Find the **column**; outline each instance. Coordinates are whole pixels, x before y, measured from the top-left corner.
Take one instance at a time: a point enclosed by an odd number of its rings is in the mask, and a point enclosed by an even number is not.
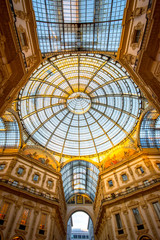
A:
[[[10,236],[14,226],[14,224],[18,210],[20,209],[21,205],[20,206],[19,204],[15,206],[13,214],[11,217],[10,224],[9,225],[7,234],[5,239],[10,239]]]
[[[54,234],[55,224],[54,218],[55,220],[55,218],[52,214],[51,217],[51,222],[50,235],[49,233],[50,238],[48,239],[53,240]]]
[[[107,217],[107,219],[108,231],[109,229],[108,233],[109,231],[109,237],[110,235],[112,240],[114,239],[114,238],[112,225],[111,218],[111,216]]]
[[[31,224],[31,227],[32,225],[30,232],[28,240],[29,239],[34,239],[33,235],[35,227],[36,227],[35,222],[36,224],[37,217],[39,213],[39,209],[35,209],[34,211],[34,215],[33,220]]]
[[[144,211],[146,216],[149,223],[149,225],[153,234],[154,237],[156,237],[155,240],[158,239],[159,239],[159,235],[158,235],[155,227],[153,221],[149,212],[148,207],[147,205],[143,205],[142,207]]]
[[[126,210],[124,211],[123,212],[123,213],[125,217],[127,223],[127,227],[129,231],[130,238],[133,239],[134,239],[134,235],[131,225],[130,219],[128,215],[128,211]]]

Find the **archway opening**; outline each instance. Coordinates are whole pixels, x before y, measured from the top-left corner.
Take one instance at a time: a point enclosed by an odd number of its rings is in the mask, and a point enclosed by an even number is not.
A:
[[[78,211],[74,213],[73,213],[69,219],[67,225],[67,240],[74,240],[74,239],[78,240],[83,239],[94,240],[94,234],[93,223],[91,217],[86,213],[82,211]]]
[[[16,236],[11,239],[13,240],[25,240],[20,236]]]

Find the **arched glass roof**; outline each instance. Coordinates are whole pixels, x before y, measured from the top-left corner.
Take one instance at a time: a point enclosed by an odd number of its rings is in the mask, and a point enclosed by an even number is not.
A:
[[[70,197],[78,193],[87,195],[94,201],[96,190],[98,178],[99,171],[96,166],[89,162],[84,161],[80,160],[78,160],[70,162],[63,167],[61,171],[63,184],[65,197],[66,201],[68,201]]]
[[[0,148],[2,151],[6,149],[12,148],[13,149],[18,149],[20,145],[20,133],[18,123],[16,119],[12,113],[7,111],[6,111],[4,115],[0,118]]]
[[[160,148],[160,117],[159,112],[158,114],[156,110],[149,110],[145,115],[141,123],[140,130],[140,139],[141,147],[144,148]]]
[[[40,65],[37,70],[33,73],[25,87],[20,91],[18,105],[20,117],[29,136],[26,142],[31,138],[46,148],[61,155],[80,156],[98,154],[113,147],[129,136],[138,120],[142,107],[142,100],[140,91],[124,68],[118,63],[106,56],[94,54],[68,54],[50,58]]]
[[[63,51],[90,51],[88,50],[97,51],[102,51],[117,52],[119,45],[121,35],[123,14],[126,3],[126,0],[101,0],[103,1],[95,0],[53,0],[32,0],[33,6],[35,13],[36,20],[37,26],[37,31],[39,42],[40,48],[42,53],[47,53]]]

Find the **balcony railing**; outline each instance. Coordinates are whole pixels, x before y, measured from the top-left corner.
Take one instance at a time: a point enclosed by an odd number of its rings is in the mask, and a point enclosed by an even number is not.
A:
[[[51,201],[59,203],[59,200],[56,198],[42,192],[37,191],[31,188],[21,185],[17,182],[16,183],[13,181],[6,180],[4,179],[0,179],[0,183],[1,183],[12,186],[14,188],[19,189],[25,192],[27,192],[34,195],[38,196]]]
[[[146,182],[143,184],[139,185],[135,187],[130,188],[126,191],[121,192],[116,194],[114,193],[110,193],[112,194],[102,200],[101,203],[107,202],[123,196],[127,196],[129,194],[137,191],[140,190],[144,189],[157,183],[160,183],[160,178],[156,179],[154,179],[150,181]]]

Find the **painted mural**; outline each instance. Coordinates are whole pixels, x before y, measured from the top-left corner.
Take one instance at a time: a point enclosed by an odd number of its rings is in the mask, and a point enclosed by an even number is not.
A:
[[[117,163],[129,158],[131,156],[138,152],[137,150],[130,148],[129,149],[125,148],[118,148],[120,149],[116,149],[107,155],[105,160],[104,161],[102,166],[104,170],[105,169],[113,165],[117,164]]]
[[[21,154],[22,154],[30,158],[35,159],[43,164],[44,164],[56,170],[58,166],[57,167],[57,163],[53,156],[49,153],[40,148],[35,146],[36,147],[26,147],[21,150]]]

